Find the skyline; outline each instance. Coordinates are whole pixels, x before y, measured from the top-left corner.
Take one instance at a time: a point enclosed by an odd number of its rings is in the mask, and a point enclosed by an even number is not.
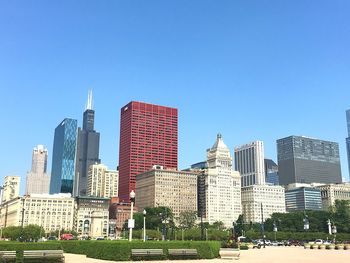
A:
[[[345,111],[350,108],[349,96],[350,76],[350,55],[348,49],[350,42],[348,11],[350,3],[342,1],[316,1],[308,3],[301,1],[287,1],[283,3],[273,0],[263,3],[256,1],[223,1],[218,4],[213,1],[168,1],[150,1],[146,3],[139,1],[107,1],[103,4],[97,2],[41,1],[30,3],[23,1],[3,1],[0,5],[0,91],[2,95],[3,106],[0,156],[3,162],[0,168],[1,181],[7,175],[20,175],[23,192],[26,173],[30,170],[32,149],[40,143],[48,149],[48,168],[51,172],[54,129],[65,118],[76,118],[80,127],[89,89],[93,89],[95,117],[95,130],[100,132],[100,158],[102,163],[113,169],[117,167],[119,156],[120,108],[132,100],[178,108],[179,112],[179,168],[183,169],[206,158],[206,150],[215,142],[216,134],[220,132],[233,155],[234,147],[257,140],[264,141],[265,157],[277,161],[276,140],[292,135],[303,135],[339,143],[343,177],[348,181],[348,174],[345,141],[347,136]]]

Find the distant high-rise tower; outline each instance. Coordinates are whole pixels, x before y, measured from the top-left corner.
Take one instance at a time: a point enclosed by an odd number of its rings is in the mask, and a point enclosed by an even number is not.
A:
[[[92,91],[90,91],[88,95],[88,100],[86,105],[86,109],[83,115],[83,127],[78,129],[77,149],[76,168],[74,195],[79,196],[84,196],[87,194],[88,176],[89,169],[90,165],[96,164],[100,164],[99,153],[99,149],[100,133],[94,130],[94,120],[95,112],[93,109]]]
[[[46,148],[45,149],[43,145],[39,145],[33,149],[32,158],[32,164],[31,171],[27,173],[26,188],[26,195],[35,194],[49,194],[49,188],[50,178],[47,172],[47,164],[48,152]]]
[[[241,179],[239,172],[232,170],[232,159],[229,148],[225,144],[220,133],[219,135],[218,133],[216,141],[212,147],[207,150],[207,168],[205,168],[205,187],[199,190],[201,191],[205,190],[205,202],[206,204],[204,212],[204,216],[206,221],[211,224],[217,221],[222,221],[227,228],[232,227],[232,222],[236,221],[242,212],[241,201]],[[198,193],[199,198],[203,194]]]
[[[73,187],[75,171],[76,141],[77,143],[77,120],[73,119],[66,118],[57,126],[55,130],[53,150],[52,164],[50,186],[50,194],[61,193],[73,193]]]
[[[348,133],[348,137],[346,139],[346,143],[347,153],[348,161],[349,177],[350,175],[350,110],[347,110],[346,113],[347,125]]]
[[[129,193],[135,189],[136,175],[152,169],[153,165],[160,165],[166,168],[172,168],[177,169],[178,161],[178,109],[167,107],[132,101],[121,109],[120,136],[119,159],[119,196],[121,201],[129,202]]]
[[[254,142],[240,146],[235,148],[235,170],[239,171],[241,175],[241,183],[242,187],[253,185],[265,185],[265,178],[264,155],[264,147],[262,141],[254,141]]]
[[[305,137],[306,136],[290,136],[288,137],[277,140],[277,149],[278,159],[279,179],[280,185],[285,185],[295,183],[342,183],[339,151],[339,147],[338,143]]]
[[[267,184],[278,185],[279,185],[278,166],[273,160],[269,159],[264,159],[265,173],[265,180]]]

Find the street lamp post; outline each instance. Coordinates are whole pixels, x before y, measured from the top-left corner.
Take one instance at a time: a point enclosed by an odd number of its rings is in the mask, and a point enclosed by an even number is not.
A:
[[[310,230],[309,229],[309,220],[307,215],[305,213],[304,215],[304,220],[303,218],[304,226],[304,231]]]
[[[261,202],[261,233],[263,240],[263,246],[265,249],[265,239],[264,226],[263,211],[263,205]]]
[[[133,241],[132,240],[132,230],[134,227],[133,211],[133,207],[135,200],[135,192],[132,190],[130,193],[131,210],[130,214],[130,218],[128,222],[129,232],[129,242]]]
[[[274,221],[273,226],[273,230],[275,237],[275,242],[277,239],[277,229],[278,231],[276,221]]]
[[[143,242],[147,241],[146,240],[146,213],[147,213],[145,209],[143,211],[143,220],[144,218],[143,223]]]
[[[334,236],[333,242],[335,245],[336,241],[336,237],[337,229],[335,225],[333,224],[332,231],[332,233]]]
[[[329,218],[327,222],[329,235],[333,235],[334,236],[333,241],[334,245],[336,241],[336,237],[337,229],[333,221],[333,226],[330,220]]]
[[[159,214],[161,219],[162,225],[162,241],[165,241],[166,237],[166,223],[168,223],[167,220],[167,212],[165,209],[164,213],[161,213]]]

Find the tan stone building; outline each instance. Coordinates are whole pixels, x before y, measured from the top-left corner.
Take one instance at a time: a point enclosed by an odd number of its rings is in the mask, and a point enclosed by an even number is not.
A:
[[[33,149],[32,158],[32,166],[30,172],[27,173],[26,182],[26,195],[37,194],[49,194],[50,177],[47,173],[47,167],[48,151],[43,145],[39,145]]]
[[[163,166],[154,166],[152,170],[143,173],[136,176],[136,204],[141,212],[145,207],[153,207],[164,206],[169,207],[172,211],[175,219],[178,218],[181,212],[190,211],[197,211],[197,173],[163,169]]]
[[[263,220],[270,218],[273,213],[286,213],[285,196],[285,191],[282,186],[260,185],[253,185],[246,187],[242,187],[241,191],[242,195],[242,210],[245,222],[261,222],[263,217]]]
[[[2,194],[1,198],[1,202],[6,202],[16,198],[19,197],[20,185],[20,176],[6,176],[4,182],[1,193]]]
[[[342,183],[338,184],[328,184],[316,187],[319,188],[321,192],[322,206],[323,209],[326,210],[331,206],[335,205],[335,200],[350,200],[350,183]]]
[[[93,238],[100,237],[108,237],[109,221],[109,198],[93,197],[76,197],[76,203],[74,219],[74,229],[82,236],[88,236]]]
[[[70,194],[56,194],[52,195],[46,194],[33,194],[22,197],[18,197],[2,204],[0,214],[1,225],[5,227],[10,226],[22,226],[26,226],[32,224],[38,225],[43,227],[47,233],[62,229],[69,230],[73,230],[74,206],[74,198],[72,198]]]

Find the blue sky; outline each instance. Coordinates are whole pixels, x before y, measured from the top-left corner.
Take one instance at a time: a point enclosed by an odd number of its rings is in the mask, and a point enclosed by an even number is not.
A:
[[[234,147],[255,140],[264,140],[266,157],[276,160],[276,139],[292,135],[304,135],[339,142],[340,146],[343,177],[348,178],[345,143],[346,131],[345,110],[350,108],[350,26],[350,2],[345,0],[308,0],[265,0],[189,1],[185,0],[153,1],[116,1],[24,1],[2,0],[0,4],[0,64],[1,120],[0,180],[7,175],[20,175],[24,186],[26,172],[30,169],[32,148],[43,143],[49,150],[49,171],[51,167],[52,148],[54,129],[65,117],[77,118],[80,124],[89,89],[93,89],[96,118],[95,127],[101,133],[100,154],[102,162],[115,169],[118,162],[120,108],[131,100],[137,100],[179,108],[179,168],[186,168],[191,164],[206,159],[206,151],[214,142],[218,132],[222,133],[225,142],[233,151]]]

